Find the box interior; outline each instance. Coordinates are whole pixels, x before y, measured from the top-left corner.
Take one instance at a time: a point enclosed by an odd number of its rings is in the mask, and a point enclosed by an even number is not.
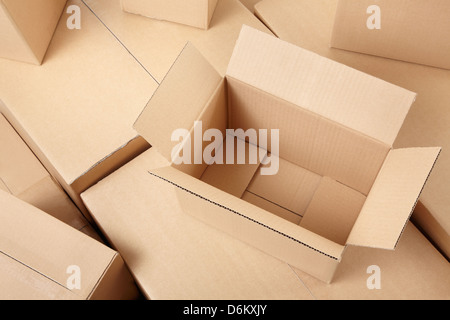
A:
[[[191,151],[199,137],[198,133],[201,129],[202,136],[209,129],[219,129],[225,141],[202,141],[202,154],[211,154],[212,161],[222,157],[224,165],[205,160],[201,164],[172,164],[179,170],[293,223],[301,226],[339,244],[344,245],[384,162],[391,148],[384,144],[355,131],[317,115],[235,79],[228,75],[220,84],[197,119],[196,126],[201,122],[201,128],[191,128],[191,139],[184,141],[191,144]],[[227,129],[247,131],[249,129],[268,129],[267,145],[259,136],[256,141],[252,135],[227,137]],[[237,164],[238,145],[246,145],[246,164]],[[271,130],[281,128],[279,132],[279,150],[272,145]],[[278,163],[278,173],[274,175],[262,175],[260,171],[269,169],[274,163]],[[233,154],[227,143],[227,139],[234,142],[234,164],[227,164],[226,158]],[[257,160],[249,161],[251,155]],[[191,153],[192,163],[196,160]]]

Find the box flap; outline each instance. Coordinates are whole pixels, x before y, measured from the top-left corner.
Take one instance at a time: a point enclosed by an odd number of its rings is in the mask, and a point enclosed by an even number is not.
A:
[[[172,134],[175,130],[180,129],[192,130],[194,124],[223,79],[219,74],[199,52],[192,44],[188,43],[180,55],[139,117],[134,126],[141,136],[143,137],[164,156],[171,162],[173,143],[171,140]]]
[[[234,78],[320,115],[392,146],[393,143],[416,96],[414,93],[318,55],[246,26],[242,30],[227,70],[227,76]]]
[[[394,250],[402,233],[418,201],[419,197],[440,153],[441,148],[412,148],[394,150],[390,152],[379,174],[347,241],[347,245],[354,245]]]

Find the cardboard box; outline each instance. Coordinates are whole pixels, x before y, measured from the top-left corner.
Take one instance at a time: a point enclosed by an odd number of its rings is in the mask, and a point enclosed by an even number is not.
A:
[[[0,181],[1,189],[36,207],[78,230],[83,232],[100,241],[101,239],[81,213],[68,197],[62,189],[52,178],[14,129],[0,113]]]
[[[412,219],[414,223],[420,227],[447,258],[450,259],[450,217],[448,209],[450,205],[450,198],[448,192],[450,185],[450,112],[448,108],[450,104],[450,95],[448,91],[450,84],[450,71],[388,59],[330,48],[329,45],[337,7],[337,1],[323,0],[314,1],[302,0],[264,0],[256,6],[258,16],[269,26],[271,30],[281,38],[292,43],[344,64],[418,93],[417,99],[411,109],[395,143],[394,147],[420,147],[432,145],[444,146],[440,158],[424,190]]]
[[[0,110],[14,127],[50,173],[63,187],[86,216],[87,212],[79,196],[81,192],[149,147],[143,139],[139,139],[137,134],[131,126],[142,109],[148,101],[157,85],[151,76],[80,0],[69,0],[66,6],[75,5],[79,7],[82,19],[81,30],[69,30],[65,23],[70,14],[64,14],[57,28],[47,53],[44,64],[39,67],[7,60],[0,60],[0,98],[4,103],[0,104]]]
[[[245,299],[250,300],[295,299],[299,300],[326,299],[449,299],[450,265],[412,224],[408,224],[396,250],[392,251],[358,247],[349,247],[332,284],[328,285],[299,270],[199,221],[182,210],[172,186],[162,181],[155,181],[148,175],[148,170],[170,165],[155,149],[150,149],[82,194],[83,200],[109,239],[120,252],[146,296],[155,299]],[[366,283],[371,275],[366,272],[370,265],[378,265],[381,269],[381,290],[369,290]]]
[[[211,20],[215,11],[218,0],[122,0],[122,9],[126,12],[142,15],[154,19],[179,23],[203,29],[208,29]]]
[[[0,62],[0,98],[4,103],[0,110],[14,126],[48,170],[60,183],[84,214],[90,219],[79,194],[147,149],[150,145],[133,130],[132,125],[150,98],[160,81],[165,75],[188,40],[192,40],[204,50],[217,68],[225,70],[243,22],[269,32],[238,0],[219,1],[210,30],[206,31],[176,24],[157,21],[121,11],[120,0],[81,1],[71,0],[66,4],[80,6],[82,20],[80,30],[70,30],[66,27],[67,13],[63,16],[48,51],[44,65],[39,68],[5,60]]]
[[[1,0],[0,5],[0,57],[40,65],[44,57],[67,0]]]
[[[187,300],[244,299],[311,299],[309,292],[299,281],[288,265],[220,232],[185,214],[179,205],[170,185],[154,179],[147,173],[149,169],[170,165],[167,160],[152,148],[83,193],[82,197],[93,216],[112,245],[120,252],[144,295],[153,300],[180,299]]]
[[[448,40],[450,36],[450,3],[445,0],[422,1],[418,0],[401,0],[397,1],[383,0],[374,1],[370,0],[340,0],[338,4],[331,43],[333,47],[358,52],[432,66],[441,68],[450,69],[450,44]]]
[[[76,300],[133,299],[138,297],[138,291],[122,259],[118,253],[39,210],[7,193],[0,191],[0,227],[2,238],[0,246],[0,261],[2,290],[0,290],[0,300]]]
[[[218,0],[216,9],[209,28],[207,31],[177,24],[150,19],[123,12],[120,6],[120,0],[84,0],[86,4],[131,53],[152,75],[158,83],[162,81],[172,65],[188,41],[193,43],[205,56],[216,69],[224,76],[235,44],[243,24],[248,25],[262,31],[271,32],[238,0]]]
[[[415,94],[297,47],[249,27],[244,27],[238,40],[225,79],[193,47],[188,44],[140,116],[135,125],[136,130],[173,165],[148,171],[154,181],[161,180],[172,186],[180,205],[184,211],[266,252],[327,282],[331,281],[347,245],[394,249],[440,152],[440,148],[417,148],[393,150],[392,145],[415,98]],[[264,176],[265,164],[268,157],[259,153],[259,163],[246,165],[232,164],[223,165],[197,159],[197,149],[182,165],[177,165],[176,156],[180,153],[186,154],[185,146],[197,148],[200,158],[208,152],[209,145],[201,140],[208,129],[217,129],[224,138],[230,130],[279,130],[279,147],[275,147],[276,140],[263,144],[261,139],[250,140],[249,144],[264,148],[271,154],[270,160],[279,162],[279,171],[276,175]],[[300,222],[278,216],[278,212],[247,198],[247,192],[289,211],[302,218]],[[180,128],[190,132],[181,143],[173,140],[173,134]],[[228,159],[228,138],[225,139],[226,151],[214,150]],[[243,139],[250,139],[246,132]]]

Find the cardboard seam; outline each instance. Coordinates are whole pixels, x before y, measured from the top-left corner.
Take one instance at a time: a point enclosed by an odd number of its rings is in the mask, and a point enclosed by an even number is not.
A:
[[[157,175],[149,171],[148,172],[150,175],[168,183],[188,193],[208,202],[216,206],[226,210],[232,213],[250,221],[257,224],[282,236],[300,244],[333,260],[337,261],[341,260],[338,258],[333,256],[319,250],[293,237],[272,228],[266,225],[243,214],[229,208],[213,201],[202,196],[179,185],[167,179]]]
[[[34,272],[47,279],[61,287],[62,287],[67,290],[73,294],[77,296],[79,296],[79,295],[57,281],[42,273],[28,265],[13,257],[6,253],[2,251],[0,251],[0,254],[2,254],[7,257],[13,260]]]
[[[118,37],[103,21],[84,0],[80,0],[97,19],[110,33],[119,43],[133,58],[150,76],[158,85],[160,84],[156,79],[145,67],[133,54]]]

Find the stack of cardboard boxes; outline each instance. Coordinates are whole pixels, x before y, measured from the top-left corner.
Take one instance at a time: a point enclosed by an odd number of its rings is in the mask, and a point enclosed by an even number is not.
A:
[[[423,189],[415,219],[444,253],[449,243],[445,225],[435,238],[439,217],[446,219],[444,194],[448,189],[449,173],[437,158],[449,140],[443,140],[446,113],[437,111],[447,98],[448,71],[327,48],[323,28],[331,26],[337,1],[306,1],[170,0],[38,0],[0,0],[0,113],[0,155],[1,269],[7,271],[1,281],[8,285],[0,294],[2,299],[137,299],[137,288],[148,299],[450,299],[450,268],[446,260],[409,220]],[[404,60],[448,68],[447,42],[430,39],[427,52],[414,51],[405,34],[394,34],[403,24],[390,23],[391,17],[387,13],[383,27],[393,30],[372,40],[361,32],[355,37],[344,36],[358,24],[360,6],[343,0],[338,9],[332,44],[340,48],[399,59],[402,52],[409,51]],[[279,130],[279,149],[273,144],[250,143],[249,137],[233,137],[249,150],[259,149],[256,164],[176,163],[173,151],[179,145],[184,152],[197,138],[173,141],[171,134],[179,128],[202,137],[211,128],[225,136],[236,129]],[[426,113],[431,102],[434,117],[441,117],[442,129],[409,120]],[[372,266],[378,266],[383,274],[383,289],[373,291],[366,283]],[[435,12],[420,3],[416,5],[438,21],[433,28],[446,27],[440,13],[449,7],[441,3],[441,11]],[[232,152],[221,139],[213,153],[227,156]],[[274,175],[262,175],[270,159],[279,165]],[[423,129],[421,136],[408,133],[416,125]],[[209,144],[200,140],[200,152],[205,155]],[[376,67],[386,62],[386,77]],[[413,72],[403,83],[394,78]],[[405,12],[403,19],[412,19],[413,12]],[[355,67],[358,71],[333,60]]]

